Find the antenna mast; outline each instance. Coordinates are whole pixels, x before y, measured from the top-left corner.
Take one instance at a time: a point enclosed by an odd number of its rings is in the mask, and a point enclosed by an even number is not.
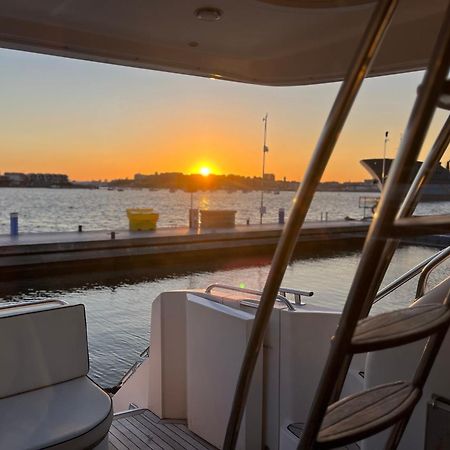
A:
[[[384,184],[386,176],[385,167],[386,169],[386,156],[387,144],[389,140],[388,135],[389,135],[389,131],[386,131],[385,134],[384,145],[383,164],[382,169],[381,186],[384,186]]]
[[[267,112],[263,119],[264,125],[263,151],[262,169],[261,188],[261,192],[260,215],[260,224],[264,223],[263,222],[263,215],[265,214],[264,199],[264,188],[265,166],[265,156],[269,149],[268,149],[266,140],[267,138],[267,126],[268,114]]]

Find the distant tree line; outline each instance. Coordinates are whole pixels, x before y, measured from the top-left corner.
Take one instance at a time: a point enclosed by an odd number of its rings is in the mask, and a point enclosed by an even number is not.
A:
[[[223,190],[234,191],[238,190],[247,191],[260,190],[262,186],[268,191],[296,191],[299,185],[298,181],[276,180],[274,174],[266,174],[264,178],[264,185],[261,181],[261,177],[248,177],[236,175],[218,175],[212,174],[205,176],[198,174],[192,174],[188,175],[176,172],[169,173],[157,173],[150,175],[136,174],[133,179],[122,179],[112,180],[109,185],[115,187],[122,187],[182,190],[189,192],[215,190]],[[346,182],[342,183],[333,181],[320,183],[318,190],[323,191],[344,191],[375,192],[379,190],[373,180],[365,180],[360,182]]]
[[[261,177],[247,177],[236,175],[218,175],[212,174],[205,176],[198,174],[192,174],[188,175],[180,173],[157,173],[150,175],[136,174],[132,180],[128,179],[111,180],[110,185],[120,187],[133,187],[163,189],[179,189],[190,192],[212,190],[260,190],[262,185]],[[299,183],[294,181],[276,180],[273,174],[267,174],[264,179],[264,190],[296,190]]]

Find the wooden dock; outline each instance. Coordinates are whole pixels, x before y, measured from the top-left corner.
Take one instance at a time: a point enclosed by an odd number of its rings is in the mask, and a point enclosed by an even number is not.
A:
[[[282,226],[277,224],[238,226],[231,228],[215,229],[163,228],[146,232],[115,231],[113,239],[108,231],[37,233],[20,234],[19,236],[0,235],[0,269],[2,273],[21,275],[26,271],[44,270],[48,272],[73,268],[103,269],[135,266],[144,264],[170,264],[184,259],[209,260],[227,255],[243,255],[258,252],[273,252],[281,234]],[[330,249],[335,246],[342,248],[362,242],[367,232],[369,223],[357,221],[337,221],[335,222],[311,222],[305,224],[297,242],[303,246],[318,248],[325,246]]]

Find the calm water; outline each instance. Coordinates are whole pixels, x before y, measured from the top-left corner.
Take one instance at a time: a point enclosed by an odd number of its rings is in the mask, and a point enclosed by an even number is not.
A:
[[[269,258],[259,257],[218,262],[215,267],[197,265],[161,275],[144,270],[131,273],[114,273],[77,276],[69,274],[63,278],[25,282],[15,285],[0,284],[0,301],[14,301],[56,298],[72,303],[80,302],[86,305],[91,359],[91,375],[104,386],[111,386],[118,382],[124,373],[138,358],[139,353],[148,346],[151,307],[152,301],[160,292],[175,289],[201,288],[215,282],[237,285],[243,283],[248,287],[258,289],[263,287],[269,268]],[[9,213],[16,211],[20,213],[20,230],[26,232],[58,231],[75,230],[80,223],[86,230],[127,228],[126,207],[152,207],[160,213],[159,226],[185,226],[192,196],[183,192],[138,190],[110,191],[106,190],[26,189],[2,188],[0,192],[0,234],[9,232]],[[317,304],[340,307],[344,301],[359,259],[359,252],[325,254],[296,260],[288,267],[283,284],[293,288],[314,290],[315,296],[307,301]],[[194,207],[209,209],[237,209],[237,223],[244,223],[249,217],[252,224],[259,221],[259,192],[246,193],[197,192],[193,196]],[[347,216],[360,219],[362,211],[357,204],[361,193],[340,192],[318,192],[307,219],[319,221],[321,213],[328,212],[329,221]],[[395,263],[387,275],[385,283],[389,282],[415,264],[432,254],[436,250],[419,247],[402,247],[396,254]],[[267,209],[266,222],[277,222],[278,208],[283,207],[289,211],[294,193],[282,192],[278,195],[268,193],[264,196]],[[383,299],[376,310],[391,308],[395,305],[408,303],[414,294],[414,285],[410,283],[397,292],[395,297]],[[418,213],[441,214],[450,211],[450,202],[419,204]]]
[[[213,269],[199,266],[191,266],[189,271],[169,273],[164,276],[153,276],[144,270],[130,274],[123,273],[95,274],[89,276],[68,276],[63,279],[35,280],[15,286],[0,285],[0,298],[4,301],[17,301],[53,298],[64,300],[69,303],[82,303],[86,306],[91,364],[91,376],[103,386],[111,386],[117,383],[129,367],[139,358],[139,353],[148,346],[150,327],[151,305],[155,297],[162,291],[177,289],[203,288],[214,282],[236,285],[242,283],[251,288],[262,289],[269,269],[268,258],[260,257],[251,260],[224,261]],[[322,305],[342,307],[359,259],[359,252],[327,254],[295,260],[289,267],[284,278],[283,285],[295,288],[312,290],[316,294],[307,302]],[[387,275],[384,284],[394,279],[416,263],[434,253],[435,249],[412,246],[400,248],[396,253],[393,265]],[[415,285],[410,282],[397,291],[395,295],[384,299],[375,307],[375,311],[385,310],[401,305],[407,305],[414,295]],[[450,270],[449,266],[441,268],[441,276]]]
[[[79,223],[86,230],[106,230],[123,229],[128,227],[126,208],[140,207],[153,208],[160,214],[159,226],[185,226],[188,222],[188,211],[191,199],[190,194],[180,191],[172,193],[166,190],[151,191],[147,190],[127,190],[121,191],[68,189],[1,188],[0,193],[0,233],[9,233],[9,212],[19,212],[20,230],[24,232],[65,231],[77,230]],[[239,191],[229,193],[222,191],[198,192],[193,194],[193,206],[203,209],[237,209],[236,222],[244,224],[249,217],[251,223],[259,223],[260,192],[252,192],[244,194]],[[317,192],[307,218],[309,220],[320,220],[321,213],[328,212],[328,220],[342,219],[346,216],[361,218],[363,213],[358,207],[358,200],[361,195],[376,195],[375,193],[365,194],[350,192]],[[268,210],[264,220],[268,223],[278,221],[278,208],[290,209],[294,192],[280,192],[279,196],[266,192],[264,202]],[[450,202],[420,204],[417,211],[420,214],[438,214],[450,211]]]

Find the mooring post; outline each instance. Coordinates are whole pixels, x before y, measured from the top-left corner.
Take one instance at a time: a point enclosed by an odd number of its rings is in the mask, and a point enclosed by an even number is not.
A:
[[[189,228],[193,229],[197,229],[199,225],[199,211],[198,209],[190,208],[189,211]]]
[[[14,213],[10,213],[10,235],[13,236],[17,236],[19,233],[18,214],[17,212],[12,212]]]

